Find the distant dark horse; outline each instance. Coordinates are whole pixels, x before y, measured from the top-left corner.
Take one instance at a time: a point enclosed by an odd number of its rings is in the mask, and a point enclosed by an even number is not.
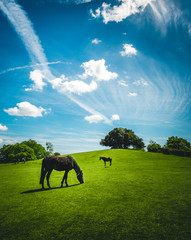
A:
[[[66,186],[68,186],[67,182],[68,172],[73,169],[74,169],[77,175],[77,177],[80,183],[84,183],[83,177],[83,173],[76,161],[70,156],[61,157],[55,156],[50,156],[52,157],[47,157],[43,159],[42,164],[41,173],[40,184],[42,184],[42,189],[44,189],[44,179],[46,175],[47,183],[48,187],[51,188],[49,182],[49,178],[52,171],[54,169],[58,171],[65,171],[61,184],[61,187],[63,187],[64,179],[65,181]]]
[[[109,158],[104,157],[100,157],[100,160],[103,160],[106,168],[106,162],[110,162],[110,166],[111,166],[112,160],[113,159],[109,157]]]

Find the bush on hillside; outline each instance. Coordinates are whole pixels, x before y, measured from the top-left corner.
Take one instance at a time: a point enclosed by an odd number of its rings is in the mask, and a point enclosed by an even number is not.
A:
[[[147,145],[147,150],[150,152],[154,152],[161,153],[162,152],[162,148],[160,144],[159,144],[154,141],[150,140],[148,147]]]
[[[162,153],[170,155],[175,155],[185,157],[191,157],[191,151],[187,151],[176,149],[174,149],[165,147],[162,149]]]

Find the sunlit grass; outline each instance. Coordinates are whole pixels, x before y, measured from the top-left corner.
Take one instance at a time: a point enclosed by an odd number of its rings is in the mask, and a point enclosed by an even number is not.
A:
[[[53,171],[50,178],[51,190],[41,191],[41,187],[39,184],[41,161],[28,162],[25,164],[0,164],[0,171],[1,180],[0,191],[1,200],[0,209],[0,239],[6,240],[19,239],[76,239],[80,240],[89,239],[161,239],[191,239],[191,159],[152,153],[129,150],[107,150],[102,151],[74,154],[72,155],[80,166],[84,173],[84,184],[79,184],[74,171],[69,172],[68,179],[68,183],[70,187],[59,188],[64,172]],[[103,161],[99,161],[99,156],[112,157],[113,163],[111,167],[104,167]]]

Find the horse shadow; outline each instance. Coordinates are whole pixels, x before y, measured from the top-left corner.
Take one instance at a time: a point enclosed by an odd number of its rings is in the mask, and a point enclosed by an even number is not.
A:
[[[61,187],[46,188],[42,189],[43,188],[38,189],[30,190],[22,192],[20,193],[22,194],[26,194],[38,192],[42,192],[54,190],[63,188],[67,188],[74,187],[80,185],[80,184],[81,183],[77,184],[70,185],[66,187],[67,186]]]

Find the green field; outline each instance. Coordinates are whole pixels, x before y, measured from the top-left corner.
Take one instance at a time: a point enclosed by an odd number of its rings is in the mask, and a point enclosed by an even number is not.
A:
[[[70,171],[68,175],[68,181],[69,187],[60,188],[63,172],[53,171],[50,178],[51,190],[46,190],[42,191],[39,183],[41,164],[41,160],[31,162],[16,164],[0,164],[0,176],[1,180],[0,191],[1,200],[0,205],[0,239],[5,240],[24,239],[22,240],[35,239],[89,240],[100,239],[116,240],[137,239],[152,239],[187,240],[191,239],[191,159],[154,153],[150,153],[130,150],[106,150],[101,151],[73,154],[72,155],[80,166],[84,173],[84,184],[79,185],[74,170]],[[111,167],[104,167],[103,161],[99,161],[99,156],[112,157],[113,163]]]

